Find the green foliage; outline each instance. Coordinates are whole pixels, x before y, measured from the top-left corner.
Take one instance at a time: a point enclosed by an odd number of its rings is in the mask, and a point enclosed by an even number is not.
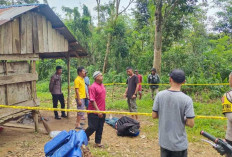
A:
[[[112,1],[108,3],[100,5],[100,22],[99,26],[95,26],[92,22],[92,17],[86,6],[81,7],[83,13],[80,13],[79,8],[75,7],[73,9],[65,7],[62,8],[66,15],[64,22],[81,44],[85,47],[89,54],[88,58],[78,60],[74,59],[71,60],[71,82],[76,78],[76,68],[81,65],[85,67],[92,82],[92,75],[94,71],[99,70],[101,71],[104,63],[108,34],[110,33],[112,37],[108,59],[107,71],[104,75],[104,81],[108,83],[113,82],[125,82],[127,77],[125,70],[127,66],[131,66],[139,71],[143,76],[144,83],[146,83],[148,75],[153,64],[154,44],[154,19],[156,6],[153,0],[136,0],[136,6],[132,13],[133,17],[126,14],[120,14],[115,22],[112,22],[112,19],[115,14],[115,7]],[[161,83],[168,83],[169,79],[168,75],[172,69],[179,68],[185,71],[187,79],[187,83],[215,83],[228,82],[228,76],[232,68],[231,61],[232,63],[232,40],[231,36],[223,34],[208,33],[205,24],[206,16],[206,12],[201,9],[197,6],[193,7],[193,3],[189,6],[183,6],[182,10],[173,10],[173,14],[166,19],[163,32],[164,33],[163,46],[164,50],[162,54],[162,68]],[[67,60],[42,60],[37,63],[37,70],[39,74],[39,80],[49,80],[51,75],[55,72],[55,67],[60,64],[63,68],[63,82],[67,82]],[[197,93],[202,93],[207,98],[212,98],[219,97],[229,88],[225,86],[184,86],[184,90],[190,94]],[[189,13],[183,17],[185,12]]]
[[[214,2],[216,2],[216,4],[218,4],[220,6],[221,10],[217,12],[217,16],[218,16],[219,20],[216,24],[215,22],[214,30],[215,30],[221,33],[223,32],[224,33],[231,36],[232,30],[232,1],[230,0],[218,0]]]

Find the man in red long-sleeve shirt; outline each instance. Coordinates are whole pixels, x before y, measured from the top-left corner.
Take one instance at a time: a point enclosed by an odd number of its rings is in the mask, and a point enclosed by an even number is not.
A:
[[[96,71],[95,73],[94,71],[93,77],[95,80],[95,81],[89,88],[89,97],[90,103],[88,107],[88,110],[105,111],[105,103],[106,91],[104,85],[102,84],[103,78],[102,73],[98,71]],[[105,119],[105,114],[99,113],[89,113],[88,116],[88,127],[85,131],[88,138],[95,132],[95,142],[97,147],[103,147],[103,145],[101,143],[102,136]]]

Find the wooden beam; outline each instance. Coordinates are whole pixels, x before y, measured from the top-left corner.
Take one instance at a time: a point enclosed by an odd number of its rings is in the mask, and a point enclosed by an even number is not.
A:
[[[34,122],[35,128],[35,132],[39,133],[37,132],[39,132],[39,128],[38,115],[38,111],[36,110],[37,111],[32,111],[32,114]]]
[[[3,124],[10,121],[11,120],[22,116],[26,114],[32,112],[29,110],[25,110],[20,112],[19,112],[15,114],[12,114],[8,116],[1,118],[0,119],[0,124]]]
[[[9,76],[0,76],[0,85],[13,84],[23,82],[28,82],[38,80],[38,74],[35,73],[35,74],[28,73],[26,74],[13,75]]]
[[[31,86],[32,96],[33,99],[36,99],[37,95],[36,94],[36,81],[35,80],[31,82]],[[36,75],[37,75],[36,72],[36,62],[35,61],[31,61],[31,74]]]
[[[21,47],[20,45],[21,49],[21,54],[26,54],[27,50],[27,29],[26,31],[27,27],[27,23],[26,19],[27,21],[26,16],[27,18],[26,14],[23,14],[20,18],[20,35]]]
[[[70,109],[70,54],[68,51],[68,58],[67,56],[68,65],[67,63],[68,75],[68,91],[67,104],[67,109]],[[70,116],[70,112],[67,113],[68,119]]]
[[[36,13],[32,12],[33,24],[31,25],[33,25],[32,29],[33,33],[32,34],[33,38],[32,36],[33,40],[33,51],[34,53],[38,53],[39,51],[39,43],[38,30],[37,17],[38,17]]]
[[[0,27],[0,54],[4,54],[4,25],[3,25],[1,26]]]
[[[17,18],[13,20],[12,23],[12,32],[13,38],[12,36],[13,40],[12,38],[13,42],[13,53],[16,54],[20,54],[20,49],[21,51],[20,44],[20,32],[19,28],[20,30],[19,23],[19,18]]]
[[[66,28],[64,27],[52,27],[52,28],[58,30],[62,30]]]
[[[17,55],[19,54],[13,54],[9,55],[0,55],[0,60],[24,60],[22,61],[29,60],[39,60],[39,55],[37,54],[23,54]]]
[[[27,21],[26,26],[26,41],[27,39],[26,44],[27,49],[26,47],[26,53],[29,54],[33,53],[33,37],[32,35],[33,31],[32,27],[33,21],[31,12],[26,13],[27,16],[26,17],[26,23]]]
[[[9,116],[13,114],[15,114],[26,110],[24,109],[19,109],[5,108],[1,108],[0,111],[0,122],[1,120],[1,119]],[[11,104],[15,106],[24,106],[29,107],[29,106],[33,107],[35,106],[39,106],[39,99],[34,99],[36,100],[30,100],[15,104]]]
[[[53,38],[52,31],[52,26],[50,21],[47,22],[48,34],[48,52],[53,52],[53,39],[52,36]]]
[[[29,125],[25,125],[17,123],[9,123],[11,122],[3,124],[4,127],[9,127],[18,128],[29,129],[33,129],[33,126]]]
[[[47,22],[46,17],[43,16],[42,18],[43,30],[43,36],[44,50],[41,52],[48,52],[48,35]]]
[[[37,15],[37,20],[38,34],[38,38],[39,48],[39,52],[44,52],[44,48],[43,33],[43,21],[42,23],[43,19],[42,21],[42,16],[38,14]]]
[[[39,132],[39,129],[38,116],[39,111],[37,109],[36,111],[32,111],[33,119],[34,120],[35,132]],[[31,85],[32,97],[33,100],[36,100],[37,96],[36,91],[36,81],[31,81]],[[32,74],[36,74],[36,62],[34,61],[29,62],[31,63],[31,72]]]
[[[8,86],[9,85],[5,84],[5,101],[7,106],[9,104],[8,95]],[[6,75],[1,77],[6,77],[8,74],[8,70],[7,61],[4,61],[3,66],[4,66],[4,70],[5,74],[3,75]]]

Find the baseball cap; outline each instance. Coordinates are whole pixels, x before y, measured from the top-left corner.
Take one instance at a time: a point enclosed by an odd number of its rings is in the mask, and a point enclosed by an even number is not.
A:
[[[101,72],[99,71],[95,71],[93,75],[94,80],[99,74],[100,76]]]
[[[185,74],[183,70],[178,69],[174,69],[174,71],[173,69],[169,75],[174,81],[174,82],[179,83],[183,83],[185,80]]]

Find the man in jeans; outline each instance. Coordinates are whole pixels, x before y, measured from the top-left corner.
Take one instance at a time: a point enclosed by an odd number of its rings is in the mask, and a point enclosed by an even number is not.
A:
[[[222,98],[223,108],[223,114],[225,114],[225,116],[226,116],[228,120],[227,121],[227,129],[225,138],[228,144],[229,143],[232,147],[232,108],[231,110],[232,102],[232,90],[230,90],[230,91],[224,94]],[[232,71],[229,76],[229,82],[231,88],[232,86]],[[227,155],[227,157],[232,157],[228,155]]]
[[[129,67],[125,70],[127,70],[127,73],[129,77],[128,77],[127,82],[128,88],[127,86],[126,90],[124,94],[124,97],[127,97],[127,101],[130,113],[131,112],[137,112],[137,106],[136,101],[137,93],[139,88],[139,84],[138,77],[133,73],[133,69],[130,67]],[[137,121],[138,117],[137,115],[132,115],[132,118],[136,117],[135,118]]]
[[[57,66],[56,69],[56,73],[52,76],[50,80],[49,89],[52,95],[53,103],[53,108],[57,108],[58,105],[58,101],[60,101],[61,107],[63,110],[65,107],[64,96],[61,89],[61,80],[62,68],[61,66]],[[55,119],[62,119],[59,116],[57,111],[54,111]],[[61,117],[65,118],[67,117],[64,111],[61,112]]]
[[[85,100],[86,96],[85,83],[84,78],[86,74],[85,75],[85,71],[84,67],[78,67],[77,71],[78,75],[74,81],[75,95],[75,97],[77,105],[77,109],[81,110],[85,110]],[[83,127],[82,127],[80,122],[82,117],[84,116],[84,112],[78,112],[77,114],[76,125],[75,129],[83,129]]]
[[[86,92],[85,105],[86,109],[88,109],[89,99],[89,89],[90,81],[88,76],[87,75],[88,72],[86,70],[84,79],[85,83],[85,88]],[[84,116],[80,119],[85,120],[85,117]]]
[[[88,110],[105,111],[105,105],[106,91],[104,85],[102,84],[103,78],[102,73],[98,71],[96,71],[95,73],[94,71],[93,77],[95,81],[90,87],[89,90],[89,95],[90,103],[88,107]],[[85,131],[88,138],[89,140],[89,136],[91,136],[95,131],[95,142],[97,147],[103,147],[103,145],[101,143],[103,128],[105,120],[105,114],[99,113],[89,113],[88,116],[88,127]]]
[[[185,74],[182,70],[174,69],[170,74],[169,82],[171,86],[168,90],[164,90],[160,92],[156,95],[153,107],[152,118],[159,118],[159,142],[161,149],[161,157],[187,157],[187,152],[188,144],[187,137],[185,129],[185,126],[194,127],[194,118],[195,116],[193,107],[193,103],[192,99],[181,91],[181,87],[185,80]]]

